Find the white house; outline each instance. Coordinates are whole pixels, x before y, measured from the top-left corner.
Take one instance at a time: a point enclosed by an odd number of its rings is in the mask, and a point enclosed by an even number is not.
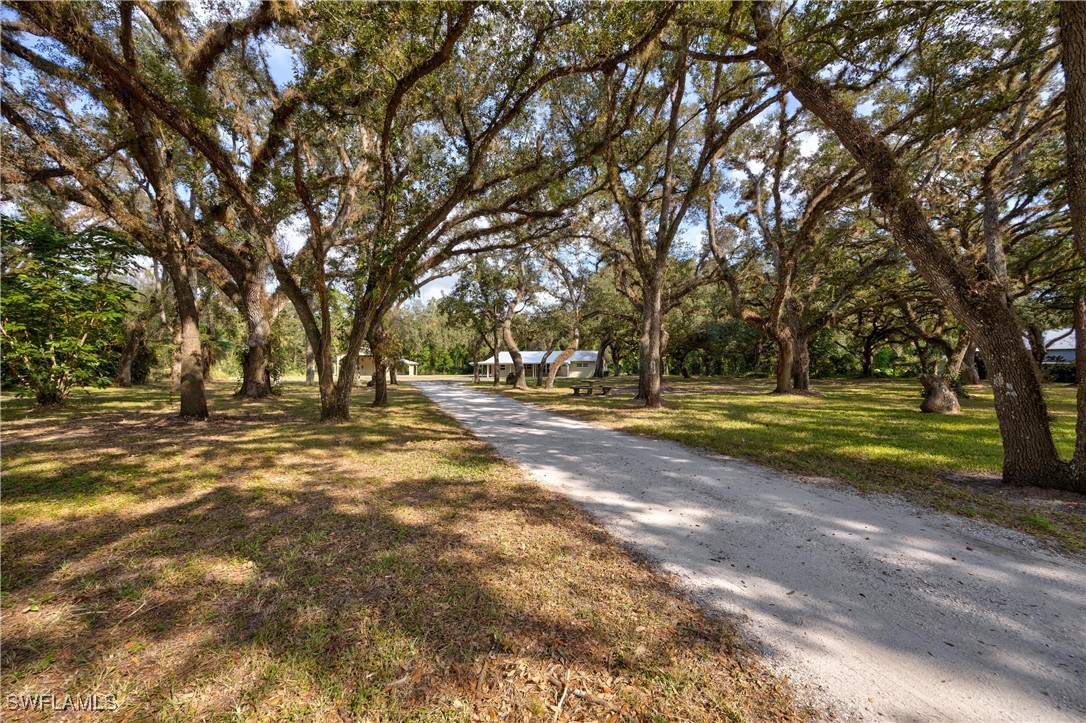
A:
[[[579,350],[558,369],[557,377],[587,378],[592,376],[595,369],[598,352],[594,350]],[[542,374],[548,374],[551,365],[560,355],[561,351],[553,351],[544,362],[544,351],[521,351],[526,377],[531,378],[535,377],[539,366],[543,365]],[[502,377],[515,369],[510,353],[504,351],[499,354],[498,365],[498,374]],[[486,360],[479,362],[480,377],[493,379],[494,369],[494,357],[492,356]]]
[[[1076,338],[1074,329],[1057,329],[1044,331],[1044,339],[1046,351],[1043,364],[1076,364]]]

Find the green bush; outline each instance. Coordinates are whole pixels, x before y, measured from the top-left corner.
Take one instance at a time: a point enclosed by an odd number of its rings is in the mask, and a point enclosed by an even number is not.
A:
[[[3,292],[0,296],[0,338],[3,344],[2,375],[5,385],[14,385],[21,393],[34,396],[40,405],[61,403],[74,387],[105,386],[111,383],[117,364],[117,348],[124,335],[127,305],[135,289],[122,280],[134,271],[133,258],[138,252],[115,234],[97,228],[69,234],[38,219],[18,220],[6,217],[0,218],[0,231],[3,241],[0,271]]]

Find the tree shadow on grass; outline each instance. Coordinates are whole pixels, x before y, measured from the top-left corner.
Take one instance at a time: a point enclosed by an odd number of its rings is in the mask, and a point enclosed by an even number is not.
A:
[[[124,459],[112,454],[115,433],[85,436],[78,443],[26,442],[17,450],[13,523],[4,529],[3,584],[4,618],[3,681],[6,692],[114,692],[131,719],[250,717],[319,719],[396,718],[423,712],[461,717],[507,714],[549,720],[564,691],[563,717],[639,716],[780,718],[800,714],[784,694],[765,695],[778,682],[742,656],[729,627],[704,620],[693,605],[671,596],[660,580],[622,555],[569,505],[532,486],[410,392],[400,408],[344,425],[312,425],[295,421],[150,427],[132,434]],[[79,485],[54,468],[30,466],[48,456],[65,457],[86,453]]]

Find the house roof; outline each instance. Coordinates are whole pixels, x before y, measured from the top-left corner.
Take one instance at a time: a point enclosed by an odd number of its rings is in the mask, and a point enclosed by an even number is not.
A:
[[[1075,349],[1076,336],[1074,330],[1069,328],[1061,329],[1048,330],[1044,332],[1044,337],[1046,349],[1048,351],[1071,350]],[[1059,339],[1053,342],[1052,339]]]
[[[594,350],[580,350],[575,352],[568,361],[577,362],[596,362],[598,352]],[[524,363],[533,365],[542,363],[545,351],[520,351]],[[502,351],[499,355],[499,364],[513,364],[512,357],[508,352]],[[547,358],[547,363],[553,363],[560,355],[561,351],[553,351]],[[480,362],[481,365],[494,364],[494,357],[492,356]]]

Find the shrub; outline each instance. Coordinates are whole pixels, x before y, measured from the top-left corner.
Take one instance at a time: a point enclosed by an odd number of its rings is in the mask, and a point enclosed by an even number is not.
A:
[[[3,378],[44,404],[60,404],[75,386],[108,386],[116,367],[116,349],[124,333],[127,304],[134,294],[134,288],[120,279],[134,271],[133,259],[137,251],[115,234],[97,228],[69,234],[38,219],[20,220],[0,217],[0,232],[3,238],[1,270],[3,290],[0,300],[0,337],[3,343]]]

